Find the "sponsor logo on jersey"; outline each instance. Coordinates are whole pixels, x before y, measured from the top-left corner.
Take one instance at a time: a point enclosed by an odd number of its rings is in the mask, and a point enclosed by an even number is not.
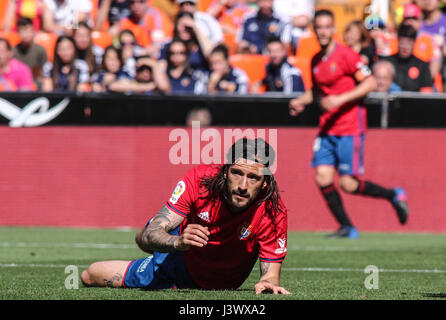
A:
[[[169,201],[173,204],[176,204],[180,197],[184,192],[186,188],[185,184],[183,181],[179,181]]]

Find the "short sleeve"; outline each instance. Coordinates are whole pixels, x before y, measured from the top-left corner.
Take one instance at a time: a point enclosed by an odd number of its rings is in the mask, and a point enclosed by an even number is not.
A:
[[[359,54],[353,51],[352,49],[347,48],[344,52],[344,62],[345,70],[346,74],[353,76],[355,80],[359,82],[363,80],[367,77],[371,75],[371,71],[369,67],[363,62]]]
[[[287,251],[287,213],[285,208],[285,212],[279,212],[272,223],[270,219],[264,219],[269,222],[264,223],[259,233],[258,238],[258,243],[260,247],[259,252],[259,258],[261,262],[265,262],[276,263],[282,262],[285,258]]]
[[[166,205],[171,209],[180,215],[186,217],[190,214],[192,206],[198,197],[198,187],[196,169],[192,169],[178,182],[171,196],[167,202]]]

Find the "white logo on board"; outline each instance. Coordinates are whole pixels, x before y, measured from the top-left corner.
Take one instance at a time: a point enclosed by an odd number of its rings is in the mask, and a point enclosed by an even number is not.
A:
[[[33,127],[43,125],[54,119],[59,115],[60,115],[70,102],[70,98],[66,98],[50,109],[49,100],[45,97],[39,97],[28,103],[25,107],[21,108],[4,99],[0,98],[0,115],[1,115],[10,121],[8,126],[15,127]]]

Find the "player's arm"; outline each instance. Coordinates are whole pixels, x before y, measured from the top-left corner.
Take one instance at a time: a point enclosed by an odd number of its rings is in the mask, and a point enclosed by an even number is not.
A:
[[[377,87],[377,82],[373,75],[369,75],[362,78],[362,71],[359,69],[357,74],[355,74],[355,78],[359,81],[358,85],[353,89],[344,93],[337,95],[328,95],[322,98],[320,102],[322,109],[326,111],[330,111],[343,105],[347,103],[361,99],[371,92],[375,91]]]
[[[291,100],[289,104],[289,113],[291,116],[295,116],[299,115],[302,111],[304,111],[305,107],[313,102],[313,98],[314,94],[313,93],[313,89],[308,89],[301,95],[297,98]]]
[[[171,210],[165,204],[152,220],[145,228],[138,232],[135,238],[136,242],[141,250],[150,253],[154,251],[161,252],[181,251],[188,250],[190,246],[202,247],[206,245],[208,240],[209,232],[207,228],[196,224],[189,224],[179,236],[168,234],[182,224],[185,218]]]
[[[261,274],[259,282],[255,286],[255,290],[256,294],[266,293],[283,294],[291,294],[286,289],[280,286],[280,281],[281,263],[272,263],[260,261],[260,272]]]

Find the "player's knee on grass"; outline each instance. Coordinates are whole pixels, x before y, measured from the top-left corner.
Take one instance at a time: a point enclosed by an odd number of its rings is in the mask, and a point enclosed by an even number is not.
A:
[[[105,261],[101,262],[96,262],[90,265],[87,269],[82,272],[81,277],[82,282],[87,286],[113,287],[117,288],[122,286],[123,278],[128,265],[131,261]]]
[[[88,272],[88,269],[84,270],[81,274],[81,280],[83,284],[87,286],[91,286],[93,285],[92,282],[91,278]]]

